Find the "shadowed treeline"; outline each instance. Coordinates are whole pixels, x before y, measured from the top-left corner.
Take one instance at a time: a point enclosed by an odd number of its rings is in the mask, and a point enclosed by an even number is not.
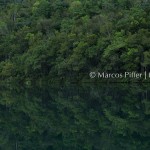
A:
[[[148,85],[139,85],[117,84],[105,85],[101,84],[99,85],[85,85],[81,86],[77,85],[40,87],[32,87],[28,88],[15,86],[3,87],[0,88],[0,149],[5,150],[49,150],[148,150],[150,145],[150,118],[149,120],[150,112],[150,89]]]

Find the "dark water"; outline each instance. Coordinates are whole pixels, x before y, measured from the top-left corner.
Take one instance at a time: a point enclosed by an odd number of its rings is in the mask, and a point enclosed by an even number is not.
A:
[[[15,86],[0,87],[0,150],[149,150],[150,148],[150,85],[127,85],[113,84],[109,85],[102,84],[98,85],[75,85],[65,86],[33,87],[27,88]]]

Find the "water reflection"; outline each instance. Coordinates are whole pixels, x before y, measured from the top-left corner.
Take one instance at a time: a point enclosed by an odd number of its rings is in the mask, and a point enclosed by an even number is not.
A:
[[[150,146],[150,86],[146,85],[129,85],[127,84],[123,85],[117,84],[105,85],[101,84],[97,86],[87,85],[81,86],[77,85],[65,86],[34,87],[26,88],[17,86],[3,87],[0,88],[0,149],[3,150],[13,150],[11,149],[20,150],[148,150]]]

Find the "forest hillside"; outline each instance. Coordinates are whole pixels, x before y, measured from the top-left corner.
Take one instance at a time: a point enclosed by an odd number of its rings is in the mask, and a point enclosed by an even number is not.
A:
[[[142,72],[145,70],[150,72],[150,0],[72,0],[0,0],[0,80],[12,79],[16,79],[21,81],[45,78],[52,79],[64,79],[77,78],[81,80],[85,78],[91,70],[97,71],[102,70],[100,71],[114,72],[135,71]]]

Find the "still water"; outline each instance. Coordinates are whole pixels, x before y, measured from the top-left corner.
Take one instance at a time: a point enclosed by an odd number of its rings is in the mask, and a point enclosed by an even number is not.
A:
[[[0,150],[149,150],[150,148],[150,85],[111,84],[105,85],[106,84],[92,85],[85,84],[87,85],[66,85],[68,86],[61,85],[38,87],[4,86],[0,86]]]

